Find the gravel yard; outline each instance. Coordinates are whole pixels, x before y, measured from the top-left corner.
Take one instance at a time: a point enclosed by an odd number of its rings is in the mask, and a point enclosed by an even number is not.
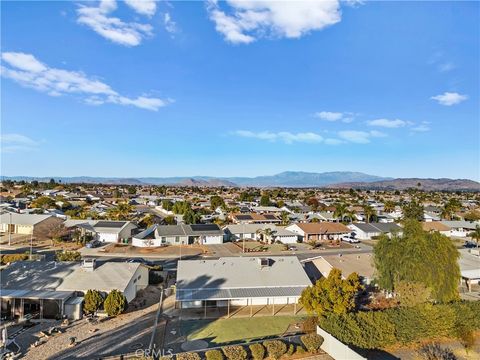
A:
[[[21,347],[24,359],[42,360],[47,359],[63,359],[96,358],[103,356],[134,352],[138,348],[147,348],[149,343],[160,296],[160,290],[156,287],[150,286],[139,294],[137,303],[142,303],[145,298],[146,306],[140,309],[130,309],[125,313],[115,318],[107,319],[96,324],[91,324],[85,319],[77,321],[65,327],[58,326],[60,322],[38,325],[17,337],[16,341]],[[39,331],[43,328],[48,328],[54,325],[60,327],[64,333],[54,335],[48,338],[45,343],[36,347],[27,347],[40,337]],[[70,337],[75,337],[77,345],[69,347]]]

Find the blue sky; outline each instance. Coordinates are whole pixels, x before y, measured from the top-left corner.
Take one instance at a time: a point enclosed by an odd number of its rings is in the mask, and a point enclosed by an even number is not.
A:
[[[347,170],[394,177],[443,177],[480,179],[480,109],[479,105],[480,69],[480,7],[478,2],[309,2],[295,5],[283,2],[232,2],[225,2],[22,2],[1,2],[1,27],[2,74],[1,83],[1,170],[3,175],[60,176],[78,175],[131,177],[150,176],[251,176],[272,174],[287,170],[297,170],[317,172]]]

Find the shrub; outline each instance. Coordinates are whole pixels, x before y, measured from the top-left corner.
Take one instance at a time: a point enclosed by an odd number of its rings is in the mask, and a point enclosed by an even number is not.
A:
[[[267,351],[268,355],[271,359],[278,359],[287,352],[287,347],[285,343],[279,340],[270,340],[268,341],[263,342],[263,344]]]
[[[250,351],[253,359],[256,360],[263,360],[265,357],[265,349],[263,345],[259,343],[254,343],[249,346]]]
[[[176,360],[201,360],[201,358],[198,353],[186,352],[188,353],[181,353],[176,355]]]
[[[0,261],[2,265],[7,265],[5,264],[12,263],[18,261],[24,261],[28,259],[29,257],[29,253],[25,253],[21,254],[7,254],[1,255],[1,259]]]
[[[423,360],[456,360],[457,358],[449,348],[443,348],[437,344],[430,344],[424,346],[418,350],[418,357]]]
[[[222,350],[225,356],[230,360],[243,360],[247,359],[247,353],[245,349],[242,346],[238,345],[234,345],[232,346],[228,346],[222,347]]]
[[[149,271],[149,284],[152,285],[156,285],[161,283],[162,281],[163,283],[163,278],[161,275],[154,271]]]
[[[125,310],[127,303],[125,296],[119,291],[117,290],[112,290],[108,295],[105,300],[104,303],[104,308],[108,315],[111,316],[116,316],[120,314]]]
[[[288,347],[287,353],[285,353],[289,356],[293,355],[295,351],[295,346],[292,344],[291,343]]]
[[[318,318],[314,316],[310,316],[303,321],[303,331],[306,333],[316,332],[316,328],[318,323]]]
[[[320,346],[322,345],[324,340],[320,335],[313,333],[301,336],[301,341],[309,353],[316,353],[320,350]]]
[[[306,354],[305,353],[305,349],[300,345],[299,344],[296,348],[295,354],[298,355]]]
[[[80,261],[81,259],[81,254],[77,251],[60,251],[56,252],[56,260],[59,261]]]
[[[99,291],[95,290],[88,290],[85,295],[84,300],[84,304],[83,308],[85,312],[85,313],[90,314],[95,313],[102,305],[104,301],[103,297],[102,296]]]
[[[224,358],[222,352],[219,350],[209,350],[205,352],[206,360],[223,360]]]

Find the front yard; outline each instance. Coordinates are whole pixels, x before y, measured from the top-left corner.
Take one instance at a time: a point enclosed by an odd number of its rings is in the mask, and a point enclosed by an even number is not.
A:
[[[301,327],[301,323],[304,317],[298,316],[274,316],[270,317],[246,318],[239,318],[212,320],[194,320],[182,321],[181,328],[188,341],[197,340],[203,340],[214,346],[227,343],[245,340],[251,340],[277,336],[281,335],[292,328],[297,324]]]

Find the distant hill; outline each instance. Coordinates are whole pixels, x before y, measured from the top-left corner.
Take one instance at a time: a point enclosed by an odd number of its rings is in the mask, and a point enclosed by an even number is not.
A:
[[[327,185],[346,182],[368,182],[384,180],[389,178],[382,177],[356,172],[329,172],[319,173],[289,171],[269,176],[245,177],[214,177],[204,176],[182,177],[149,177],[127,178],[109,178],[80,176],[74,177],[53,177],[56,181],[60,181],[66,183],[97,183],[110,184],[143,185],[149,184],[156,185],[200,186],[221,186],[232,187],[239,186],[268,187],[321,187]],[[51,177],[37,177],[16,176],[12,177],[3,177],[4,179],[48,182]]]
[[[356,172],[328,172],[318,173],[294,171],[287,171],[275,175],[251,177],[214,177],[204,176],[182,177],[154,177],[120,178],[88,177],[83,176],[71,177],[52,177],[57,181],[68,183],[91,183],[137,185],[169,185],[184,186],[217,187],[221,186],[230,187],[317,187],[371,189],[402,190],[410,188],[417,188],[417,183],[421,184],[420,189],[427,190],[468,191],[480,191],[480,183],[466,179],[437,179],[403,178],[396,179],[377,176]],[[3,179],[32,181],[33,180],[48,182],[51,177],[37,177],[16,176],[12,177],[3,177]]]
[[[345,171],[337,172],[328,172],[318,173],[294,171],[288,171],[270,176],[260,176],[251,178],[245,177],[239,177],[229,178],[230,181],[242,186],[248,186],[269,187],[273,186],[286,187],[321,187],[326,185],[344,182],[368,182],[384,180],[389,178],[365,174],[358,172],[349,172]]]
[[[452,179],[442,178],[438,179],[406,178],[398,178],[398,179],[370,182],[350,182],[335,184],[328,187],[335,188],[344,188],[390,190],[405,190],[411,188],[416,188],[429,191],[439,191],[443,190],[450,191],[480,191],[480,183],[466,179]]]

